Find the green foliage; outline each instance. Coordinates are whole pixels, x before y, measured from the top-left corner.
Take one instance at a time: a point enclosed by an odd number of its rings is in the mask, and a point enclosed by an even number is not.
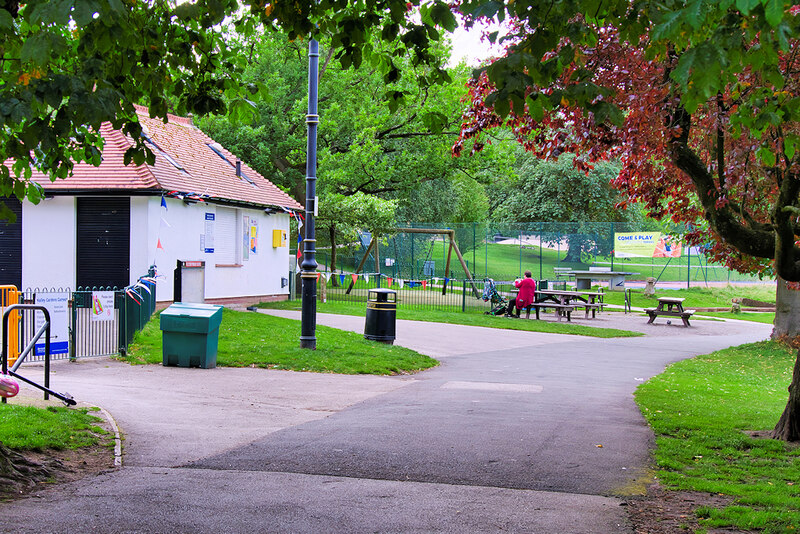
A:
[[[794,352],[773,342],[762,342],[728,349],[671,365],[665,372],[639,387],[635,399],[656,434],[656,460],[660,482],[670,488],[725,494],[736,498],[735,504],[719,510],[707,509],[699,511],[703,527],[734,527],[738,529],[762,529],[766,533],[794,531],[800,527],[800,490],[796,485],[800,472],[800,448],[776,440],[751,438],[745,431],[770,429],[786,403],[786,386],[791,380]]]
[[[296,321],[250,312],[240,312],[224,309],[219,335],[217,366],[244,367],[252,366],[272,369],[349,374],[374,374],[381,375],[402,374],[419,371],[438,365],[436,360],[402,347],[396,347],[366,340],[361,335],[317,325],[318,348],[314,351],[299,348],[300,323]],[[141,332],[137,333],[125,359],[132,363],[162,363],[162,336],[159,327],[159,315],[155,314]]]
[[[88,413],[86,409],[70,409],[59,407],[40,408],[10,404],[0,404],[0,442],[12,449],[41,451],[48,449],[73,449],[96,444],[104,431],[97,426],[98,418]]]

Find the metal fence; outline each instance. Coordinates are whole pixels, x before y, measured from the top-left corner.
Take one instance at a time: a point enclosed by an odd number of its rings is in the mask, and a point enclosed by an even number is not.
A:
[[[143,277],[135,284],[126,288],[106,287],[79,288],[73,291],[68,288],[40,288],[28,289],[21,293],[20,304],[35,304],[55,295],[66,295],[67,314],[51,314],[51,323],[61,320],[66,321],[68,339],[66,352],[53,353],[50,359],[75,359],[84,357],[107,356],[125,353],[136,332],[142,329],[149,320],[156,307],[156,285],[151,277]],[[36,313],[26,309],[20,315],[17,326],[20,348],[26,347],[36,332]],[[42,361],[46,357],[39,351],[33,351],[25,361]],[[113,304],[113,309],[102,310],[103,302]],[[54,333],[59,329],[54,323],[51,328]]]
[[[417,234],[400,232],[383,236],[378,241],[378,266],[375,265],[375,255],[371,253],[366,263],[367,269],[395,279],[417,279],[438,277],[513,280],[529,269],[537,279],[554,279],[559,269],[587,269],[591,267],[604,267],[637,273],[628,279],[641,282],[652,276],[660,282],[675,282],[688,286],[720,282],[759,281],[756,276],[738,273],[722,265],[710,262],[701,249],[683,247],[682,256],[674,258],[614,258],[614,233],[626,232],[665,231],[627,223],[612,222],[566,223],[543,222],[529,223],[488,223],[434,224],[407,223],[406,227],[454,229],[457,244],[469,269],[469,277],[457,262],[451,261],[449,274],[445,271],[449,244],[445,236]],[[335,273],[353,273],[363,258],[369,239],[363,239],[355,243],[337,248]],[[332,268],[330,251],[321,242],[317,255],[320,272],[330,272]],[[680,237],[686,229],[676,227],[665,233]]]
[[[381,288],[389,288],[396,291],[398,306],[407,309],[424,310],[489,312],[493,305],[493,301],[485,290],[487,279],[449,279],[436,277],[415,279],[400,279],[374,273],[363,273],[354,280],[351,276],[334,275],[330,277],[321,274],[318,282],[320,285],[317,292],[317,299],[334,302],[367,303],[370,289]],[[513,288],[513,281],[493,281],[497,292],[506,299],[511,298]],[[566,289],[567,285],[566,280],[538,280],[538,288]],[[290,300],[299,300],[299,294],[290,290]]]

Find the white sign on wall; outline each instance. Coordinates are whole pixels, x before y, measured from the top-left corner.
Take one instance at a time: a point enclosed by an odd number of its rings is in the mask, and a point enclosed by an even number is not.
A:
[[[115,293],[112,291],[98,291],[92,293],[91,321],[114,321],[114,299]]]
[[[69,354],[69,334],[68,330],[69,320],[69,309],[68,304],[70,292],[55,292],[53,293],[35,293],[34,298],[34,304],[47,308],[50,318],[50,354]],[[45,336],[43,335],[35,347],[35,355],[40,356],[45,354]],[[44,314],[38,310],[35,314],[35,330],[38,331],[44,324]]]

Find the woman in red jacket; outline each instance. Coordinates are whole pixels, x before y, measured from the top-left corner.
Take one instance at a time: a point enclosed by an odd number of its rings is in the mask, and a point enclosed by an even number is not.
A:
[[[514,283],[519,290],[516,300],[516,317],[520,318],[520,313],[523,308],[527,309],[535,300],[536,283],[532,278],[532,273],[526,270],[524,274],[525,278],[521,280],[516,280]]]

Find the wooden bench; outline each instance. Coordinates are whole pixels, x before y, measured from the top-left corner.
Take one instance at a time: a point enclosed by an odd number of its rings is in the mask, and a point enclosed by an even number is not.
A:
[[[565,313],[568,321],[571,321],[571,313],[580,305],[572,304],[563,304],[547,302],[532,303],[526,310],[526,318],[529,318],[530,314],[530,308],[535,308],[536,319],[540,320],[540,308],[551,308],[556,311],[557,319],[560,322]]]
[[[688,319],[694,314],[696,310],[688,310],[674,311],[660,310],[657,308],[645,308],[644,310],[649,316],[648,324],[653,323],[657,316],[677,317],[681,318],[685,326],[691,326]]]

